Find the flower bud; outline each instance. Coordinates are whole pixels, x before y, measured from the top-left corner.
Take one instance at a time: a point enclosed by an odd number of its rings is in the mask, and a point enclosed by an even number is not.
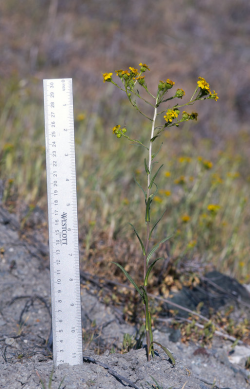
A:
[[[121,134],[119,133],[115,136],[117,136],[117,138],[121,138]]]
[[[122,131],[124,134],[125,132],[126,134],[127,130],[126,128],[122,128],[121,132]]]
[[[141,86],[145,85],[145,76],[140,76],[136,78],[136,79]]]
[[[193,111],[190,115],[190,119],[192,120],[196,120],[197,122],[198,113],[194,112]]]
[[[182,119],[183,121],[186,120],[184,121],[189,120],[189,116],[191,116],[185,111],[183,111],[182,114]]]
[[[160,81],[158,85],[158,90],[161,91],[165,90],[166,86],[165,88],[165,82],[161,81]]]
[[[150,71],[149,67],[145,64],[140,63],[139,66],[141,67],[140,70],[142,72],[146,72],[144,71],[148,70]]]
[[[165,84],[167,89],[170,89],[174,86],[175,82],[171,81],[173,80],[167,79]]]
[[[174,97],[181,98],[181,100],[184,95],[185,95],[185,91],[182,89],[177,89],[176,93]]]

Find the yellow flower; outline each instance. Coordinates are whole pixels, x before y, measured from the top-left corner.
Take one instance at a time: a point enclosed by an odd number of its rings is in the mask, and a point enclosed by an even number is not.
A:
[[[112,74],[114,73],[103,73],[103,82],[107,82],[105,81],[110,82],[112,79]]]
[[[201,89],[206,90],[210,92],[209,85],[204,78],[200,77],[199,78],[200,81],[197,81],[198,86],[201,88]]]
[[[126,198],[123,199],[123,204],[126,205],[130,204],[129,203],[129,200]]]
[[[126,75],[129,76],[131,74],[127,71],[122,71],[122,75]]]
[[[208,212],[209,210],[212,215],[216,215],[218,211],[221,207],[219,205],[215,204],[210,204],[207,206]]]
[[[138,74],[138,70],[132,67],[129,67],[129,68],[131,72],[131,74],[136,75]]]
[[[160,192],[158,193],[163,194],[168,197],[169,196],[171,195],[171,191],[162,189],[158,191]]]
[[[181,219],[182,219],[183,224],[184,223],[186,223],[190,220],[190,216],[186,214],[184,214]]]
[[[175,182],[175,184],[179,185],[177,184],[181,185],[184,185],[186,182],[185,176],[181,176],[173,182]]]
[[[242,267],[244,267],[245,264],[242,260],[240,263],[239,261],[239,266]]]
[[[143,68],[143,69],[140,70],[142,71],[143,73],[146,69],[150,71],[149,67],[145,64],[140,63],[139,66]]]
[[[78,113],[76,120],[79,121],[83,121],[85,119],[86,115],[82,113],[80,113],[79,115]]]
[[[162,203],[163,200],[161,200],[163,199],[158,196],[155,196],[154,199],[156,202],[161,203]]]
[[[119,76],[121,73],[122,75],[123,70],[121,69],[119,70],[115,70],[116,75]]]
[[[193,182],[194,181],[194,177],[192,176],[190,176],[189,179],[190,182]]]
[[[215,100],[216,102],[219,98],[218,95],[214,90],[213,93],[210,92],[211,95],[210,98]]]
[[[171,176],[171,172],[169,171],[167,171],[164,173],[165,177],[170,177]]]
[[[113,128],[112,130],[114,134],[118,134],[121,126],[119,125],[117,125],[114,127]]]
[[[187,163],[191,162],[191,158],[189,157],[179,157],[178,161],[181,163]]]
[[[206,168],[208,170],[209,170],[213,167],[213,163],[211,161],[207,160],[203,160],[202,163],[205,169]]]
[[[138,76],[136,79],[140,85],[144,85],[145,83],[145,76]]]
[[[223,182],[222,178],[218,175],[220,174],[214,173],[212,176],[212,184],[216,185],[217,184],[222,184]]]
[[[212,169],[213,165],[213,163],[211,161],[203,159],[200,155],[198,158],[197,158],[200,163],[201,163],[202,167],[203,167],[208,170]]]
[[[171,195],[171,191],[167,190],[165,190],[164,193],[167,197]]]
[[[172,87],[174,86],[175,82],[171,81],[173,80],[167,79],[166,82],[168,84]]]
[[[235,179],[240,177],[240,173],[238,172],[231,172],[227,173],[227,176],[232,179]]]
[[[193,240],[189,242],[187,246],[187,248],[191,249],[195,247],[197,243],[197,241],[195,240]]]
[[[167,111],[165,117],[164,115],[164,119],[167,121],[165,122],[172,122],[173,120],[174,119],[178,117],[178,113],[179,111],[171,109],[167,109],[169,110]]]

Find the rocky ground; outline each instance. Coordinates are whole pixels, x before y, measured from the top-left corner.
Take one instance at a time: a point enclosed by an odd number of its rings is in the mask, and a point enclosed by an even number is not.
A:
[[[147,363],[145,348],[133,350],[125,354],[112,353],[112,346],[121,344],[125,333],[135,335],[136,329],[120,319],[120,315],[114,307],[106,305],[99,301],[92,287],[85,283],[82,276],[83,285],[81,289],[82,299],[82,320],[84,340],[84,357],[82,365],[73,367],[66,365],[59,366],[53,373],[51,389],[104,388],[156,388],[153,378],[164,388],[186,389],[188,388],[197,389],[216,388],[245,389],[249,388],[248,378],[250,371],[245,369],[245,362],[250,353],[250,349],[245,345],[236,345],[233,355],[231,351],[232,342],[214,336],[212,347],[205,349],[194,343],[184,344],[180,343],[178,332],[174,332],[162,323],[154,332],[154,338],[170,349],[177,361],[174,367],[163,351],[158,350],[154,359]],[[48,247],[34,230],[33,241],[20,238],[20,226],[16,217],[0,206],[0,246],[1,250],[0,271],[1,304],[0,309],[0,389],[29,389],[42,388],[41,378],[47,388],[53,368],[52,355],[48,343],[51,327],[50,298],[50,283],[48,261],[43,260],[48,251]],[[94,323],[97,330],[93,342],[87,337],[87,331]],[[238,298],[245,302],[249,297],[247,291],[239,286]],[[94,352],[97,346],[104,352],[100,355]],[[235,280],[235,287],[239,285]]]

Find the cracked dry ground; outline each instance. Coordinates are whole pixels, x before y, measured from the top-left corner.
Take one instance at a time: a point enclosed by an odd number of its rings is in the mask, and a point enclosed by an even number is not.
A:
[[[154,388],[152,377],[161,384],[162,388],[189,389],[223,388],[238,389],[246,389],[250,386],[247,382],[248,373],[242,366],[231,364],[228,359],[229,342],[216,338],[213,342],[212,348],[204,352],[199,352],[199,346],[194,344],[184,345],[178,342],[174,343],[169,341],[169,332],[163,328],[154,331],[154,337],[156,341],[160,341],[172,351],[176,359],[175,368],[160,349],[152,361],[147,362],[145,348],[133,350],[126,354],[110,353],[110,345],[122,341],[124,333],[135,334],[134,327],[126,323],[121,323],[114,309],[101,303],[90,289],[81,288],[82,300],[82,323],[85,330],[95,321],[96,327],[100,329],[97,341],[105,352],[101,355],[95,355],[93,350],[88,349],[88,340],[84,345],[84,365],[72,367],[67,365],[61,365],[54,371],[51,389],[57,389],[64,378],[61,388],[69,389],[92,388],[115,389],[127,387],[142,388]],[[38,245],[34,235],[34,245],[19,238],[20,227],[17,218],[0,206],[0,245],[1,249],[0,272],[1,303],[0,310],[0,389],[29,389],[42,388],[39,375],[48,386],[49,379],[53,366],[51,351],[46,347],[51,327],[50,304],[50,281],[48,264],[42,257],[48,248],[41,241]]]

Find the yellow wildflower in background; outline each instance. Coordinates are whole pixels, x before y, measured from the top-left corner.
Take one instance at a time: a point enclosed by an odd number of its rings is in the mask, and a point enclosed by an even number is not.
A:
[[[220,177],[218,173],[214,173],[212,176],[212,184],[216,185],[217,184],[222,184],[223,182],[222,178]]]
[[[177,184],[178,186],[178,184],[181,185],[185,184],[186,182],[185,176],[180,176],[179,178],[174,181],[176,185]]]
[[[181,219],[183,223],[188,223],[186,222],[190,221],[190,216],[186,214],[184,214]]]
[[[170,177],[171,176],[171,172],[169,171],[167,171],[164,173],[165,177]]]
[[[159,203],[163,203],[161,202],[163,201],[161,197],[157,196],[155,196],[154,198],[154,202],[155,201]]]
[[[191,249],[195,247],[197,243],[197,241],[195,240],[193,240],[189,242],[187,246],[188,249]]]
[[[240,173],[238,172],[228,172],[227,175],[229,178],[234,179],[239,178],[240,177]]]
[[[77,115],[76,120],[79,121],[83,121],[85,119],[86,115],[82,113],[81,113]]]
[[[114,73],[103,73],[103,82],[107,82],[105,81],[110,82],[112,79],[112,74]]]
[[[210,213],[213,215],[216,215],[219,210],[221,207],[219,205],[215,204],[210,204],[207,206],[207,210],[211,212]]]
[[[200,163],[201,163],[202,167],[208,170],[212,169],[213,165],[213,163],[211,161],[203,159],[200,155],[198,158],[197,158]]]
[[[163,194],[168,197],[169,196],[171,195],[171,191],[162,189],[160,191],[159,189],[159,194]]]
[[[179,157],[178,160],[180,163],[186,163],[184,162],[188,163],[191,162],[191,158],[189,157],[184,157],[186,156],[182,157]]]

